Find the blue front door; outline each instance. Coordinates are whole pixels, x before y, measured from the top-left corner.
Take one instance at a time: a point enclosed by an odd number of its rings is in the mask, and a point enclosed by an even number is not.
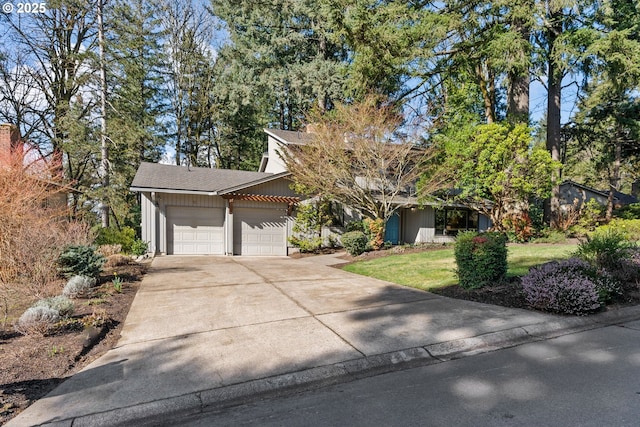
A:
[[[390,217],[386,223],[385,236],[385,242],[390,242],[395,245],[400,244],[400,219],[398,213],[397,213]]]

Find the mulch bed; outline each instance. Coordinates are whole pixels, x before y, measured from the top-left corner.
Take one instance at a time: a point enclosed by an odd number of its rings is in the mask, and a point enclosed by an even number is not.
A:
[[[80,298],[75,301],[75,311],[71,322],[44,336],[24,336],[10,330],[0,331],[0,412],[0,424],[4,424],[35,401],[43,397],[67,378],[80,370],[115,346],[119,338],[122,326],[146,269],[144,264],[132,263],[111,268],[106,268],[98,282],[100,284],[90,298]],[[83,328],[82,323],[98,317],[104,320],[101,328]],[[122,279],[122,290],[118,293],[111,282],[114,272]]]

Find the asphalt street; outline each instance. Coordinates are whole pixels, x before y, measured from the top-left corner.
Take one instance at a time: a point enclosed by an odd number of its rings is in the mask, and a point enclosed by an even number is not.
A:
[[[640,320],[617,326],[610,326],[427,366],[377,376],[285,397],[271,399],[188,418],[168,420],[166,425],[183,425],[191,427],[218,426],[454,426],[638,426],[640,422]]]

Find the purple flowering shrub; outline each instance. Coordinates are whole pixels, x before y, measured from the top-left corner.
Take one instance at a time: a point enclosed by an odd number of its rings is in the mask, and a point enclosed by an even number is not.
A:
[[[620,260],[618,268],[612,272],[616,278],[623,282],[631,282],[640,280],[640,248],[636,247],[627,249],[624,257]]]
[[[612,276],[603,271],[599,271],[587,262],[576,257],[561,261],[554,261],[531,268],[528,274],[522,278],[522,286],[527,302],[534,308],[546,311],[567,314],[585,314],[599,309],[615,294],[619,292],[618,287]]]

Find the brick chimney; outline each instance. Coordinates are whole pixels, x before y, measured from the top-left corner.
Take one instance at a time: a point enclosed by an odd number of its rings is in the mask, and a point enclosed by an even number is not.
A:
[[[20,144],[20,134],[18,129],[16,126],[9,124],[0,124],[0,154],[3,156],[9,156],[17,149]]]

